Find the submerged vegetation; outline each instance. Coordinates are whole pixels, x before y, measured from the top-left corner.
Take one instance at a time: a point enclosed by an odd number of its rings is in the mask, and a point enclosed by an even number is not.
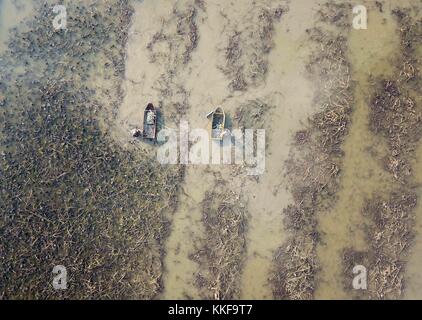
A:
[[[246,238],[245,240],[247,218],[246,204],[240,193],[232,190],[227,190],[228,186],[226,182],[220,178],[215,184],[212,190],[206,192],[202,205],[202,220],[205,227],[205,237],[204,244],[193,257],[200,265],[202,271],[197,274],[196,285],[200,288],[202,297],[206,299],[235,299],[240,297],[240,276],[243,265],[246,246]]]
[[[160,166],[154,158],[152,145],[147,151],[136,141],[128,149],[112,139],[109,126],[123,97],[122,82],[125,77],[126,46],[133,12],[130,0],[63,0],[69,13],[67,30],[54,30],[53,0],[34,0],[35,14],[12,32],[8,48],[0,59],[0,239],[0,299],[155,299],[163,289],[163,260],[167,240],[186,168],[179,166]],[[301,130],[295,132],[288,160],[284,163],[285,177],[293,202],[283,209],[283,221],[289,237],[275,253],[269,284],[276,299],[313,299],[317,285],[318,260],[316,247],[324,241],[318,232],[318,217],[333,208],[337,200],[344,157],[343,145],[349,131],[355,102],[347,38],[351,22],[352,4],[330,2],[319,6],[316,26],[305,31],[312,49],[306,70],[315,86],[314,112]],[[350,291],[354,265],[365,265],[368,269],[368,290],[350,294],[356,298],[393,299],[402,297],[407,254],[414,238],[415,208],[419,200],[413,170],[415,151],[422,141],[422,117],[420,65],[422,26],[419,10],[413,9],[393,9],[401,39],[401,50],[395,61],[397,73],[389,78],[371,79],[373,95],[369,98],[369,127],[372,134],[384,138],[388,149],[380,161],[395,183],[389,194],[380,189],[365,201],[361,214],[369,223],[365,224],[367,251],[346,248],[343,252],[344,286]],[[196,249],[185,256],[197,263],[197,270],[189,271],[200,299],[237,299],[241,297],[241,279],[247,257],[249,214],[248,204],[256,195],[244,195],[244,191],[265,186],[257,176],[254,181],[242,174],[246,166],[233,165],[222,174],[209,168],[200,173],[214,174],[214,182],[202,190],[200,205],[201,236],[197,238],[187,232],[189,239],[200,239],[191,246]],[[277,105],[270,99],[255,97],[247,90],[265,84],[277,21],[289,9],[269,0],[264,5],[253,3],[239,17],[226,15],[235,5],[217,8],[225,22],[217,67],[225,74],[229,95],[221,103],[230,108],[231,101],[240,101],[228,116],[227,127],[254,128],[275,131]],[[197,71],[189,64],[200,39],[199,26],[207,20],[207,3],[201,0],[185,0],[171,4],[144,48],[154,69],[159,71],[151,89],[158,92],[157,105],[167,120],[176,122],[187,115],[191,106],[186,79]],[[68,290],[56,291],[52,288],[53,269],[57,265],[66,266],[68,274]],[[377,2],[380,11],[388,9]]]
[[[383,160],[385,170],[389,172],[398,183],[390,194],[385,195],[383,190],[367,201],[362,213],[368,217],[371,223],[367,228],[366,237],[370,248],[364,252],[357,252],[351,248],[345,249],[343,259],[346,278],[350,277],[352,267],[359,264],[366,266],[368,270],[368,291],[358,296],[376,299],[396,299],[402,296],[405,284],[404,279],[405,261],[414,236],[415,208],[418,202],[413,178],[412,165],[415,155],[415,150],[422,137],[422,118],[420,62],[422,27],[422,20],[418,11],[412,11],[408,9],[394,9],[393,14],[397,19],[400,32],[401,44],[400,55],[395,62],[397,70],[396,74],[391,78],[374,80],[374,89],[375,93],[371,100],[370,119],[370,128],[372,132],[385,138],[388,144],[388,151]]]
[[[190,0],[183,3],[175,3],[171,15],[163,20],[160,31],[155,33],[147,46],[150,53],[150,62],[157,64],[157,66],[164,66],[164,71],[155,85],[160,94],[159,106],[164,110],[165,115],[176,123],[182,117],[186,115],[189,108],[188,93],[184,86],[184,83],[179,79],[180,73],[184,70],[191,59],[192,51],[197,47],[199,39],[198,29],[197,25],[198,13],[205,9],[202,2]]]
[[[275,107],[272,105],[270,105],[264,101],[259,99],[247,101],[239,106],[236,110],[234,118],[239,128],[245,129],[256,128],[268,128],[268,119],[271,114],[271,110]]]
[[[274,25],[281,17],[286,9],[280,6],[274,9],[263,7],[256,10],[252,10],[245,18],[247,22],[246,24],[230,26],[233,23],[230,18],[222,13],[223,17],[228,21],[230,27],[225,40],[224,51],[224,60],[220,68],[225,75],[230,79],[230,89],[234,91],[246,91],[248,86],[260,84],[265,78],[268,68],[268,55],[273,47]]]
[[[328,25],[334,20],[339,27],[346,26],[348,22],[350,9],[348,5],[330,3],[320,8],[319,15],[322,25],[307,31],[310,39],[316,46],[307,68],[313,80],[318,84],[317,93],[314,103],[322,110],[318,112],[310,118],[307,127],[295,134],[295,150],[286,163],[286,176],[290,185],[294,203],[284,209],[285,221],[285,227],[291,231],[291,236],[275,254],[275,267],[271,281],[274,296],[279,299],[312,299],[316,285],[315,280],[315,274],[318,268],[316,253],[316,245],[319,239],[317,228],[317,214],[332,205],[335,200],[335,195],[339,185],[339,174],[344,154],[341,148],[350,124],[350,115],[353,107],[352,86],[350,79],[350,67],[346,56],[347,44],[346,38],[342,32],[336,33],[328,30]]]
[[[159,292],[161,285],[163,242],[167,234],[169,223],[164,211],[175,207],[178,185],[183,173],[178,167],[162,168],[155,166],[148,157],[141,158],[113,143],[106,133],[100,129],[96,114],[99,108],[108,107],[86,83],[91,71],[99,64],[113,76],[106,81],[118,81],[124,73],[124,48],[132,12],[127,0],[101,2],[66,1],[67,11],[79,13],[69,17],[68,30],[55,31],[51,24],[53,17],[50,3],[39,4],[35,15],[28,23],[30,31],[16,30],[9,45],[9,50],[2,58],[0,86],[3,99],[0,117],[2,125],[1,140],[2,147],[0,173],[2,183],[0,195],[0,262],[0,299],[19,298],[132,298],[151,299]],[[68,272],[68,290],[59,293],[51,287],[54,265],[64,265]],[[117,84],[112,95],[119,96]]]

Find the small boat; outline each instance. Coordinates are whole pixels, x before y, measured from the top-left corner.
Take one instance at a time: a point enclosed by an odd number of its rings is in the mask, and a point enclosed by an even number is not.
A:
[[[221,107],[217,107],[217,109],[212,113],[211,132],[211,139],[216,140],[222,140],[225,132],[225,115],[224,111]]]
[[[151,140],[155,142],[156,141],[157,127],[157,112],[155,108],[152,103],[148,103],[148,104],[144,112],[143,131],[143,138]]]

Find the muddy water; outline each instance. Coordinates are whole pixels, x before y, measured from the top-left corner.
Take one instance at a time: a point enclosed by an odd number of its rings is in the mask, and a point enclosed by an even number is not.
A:
[[[202,239],[204,231],[201,221],[202,216],[201,211],[201,203],[204,197],[205,191],[212,182],[212,178],[208,174],[204,174],[203,168],[198,167],[188,169],[185,179],[185,182],[182,187],[184,192],[180,197],[180,205],[173,218],[171,233],[166,246],[164,288],[163,299],[180,299],[184,298],[195,299],[199,299],[199,293],[195,283],[195,275],[198,270],[198,265],[190,257]],[[206,186],[205,189],[201,186]]]
[[[16,27],[23,23],[24,19],[29,16],[33,11],[33,6],[30,1],[20,0],[0,0],[0,56],[3,55],[7,50],[11,34],[11,29]],[[1,56],[0,58],[0,72],[2,71],[1,69],[3,62]],[[4,147],[3,145],[0,145],[0,151],[2,151]],[[0,92],[0,96],[4,93]],[[22,71],[20,67],[19,71]]]
[[[227,168],[215,167],[225,178],[231,180],[231,185],[245,185],[244,189],[248,199],[248,212],[247,253],[241,281],[241,299],[272,299],[268,278],[274,250],[281,244],[284,238],[281,216],[281,210],[290,202],[290,195],[281,185],[283,184],[282,163],[287,157],[290,146],[290,137],[300,126],[300,119],[305,119],[310,112],[313,86],[305,79],[303,60],[308,56],[303,30],[310,26],[312,12],[305,1],[298,1],[289,9],[293,16],[285,15],[275,26],[276,30],[274,39],[275,45],[269,56],[268,74],[265,82],[249,88],[246,92],[231,94],[228,89],[228,81],[217,67],[221,57],[221,46],[220,35],[227,27],[227,22],[221,13],[231,17],[231,23],[241,27],[243,15],[257,8],[249,4],[240,7],[223,1],[214,1],[207,6],[205,22],[199,26],[201,40],[192,60],[192,77],[186,80],[192,106],[189,115],[189,121],[203,127],[208,123],[204,116],[214,105],[223,105],[227,114],[232,115],[239,105],[249,100],[260,99],[275,107],[270,120],[266,125],[268,144],[265,173],[259,177],[259,183],[244,176],[230,177]],[[207,190],[210,186],[203,182],[199,185],[192,184],[191,189]],[[307,19],[294,19],[295,14]],[[301,93],[297,95],[297,88],[301,88]]]
[[[160,92],[157,88],[163,75],[168,76],[167,71],[168,66],[151,62],[147,47],[148,43],[156,32],[160,31],[161,23],[156,23],[168,18],[172,15],[173,3],[169,1],[132,2],[135,10],[127,48],[126,77],[124,84],[125,97],[117,113],[117,121],[113,135],[121,141],[127,141],[127,136],[130,129],[141,125],[143,120],[142,110],[145,106],[146,101],[161,101]],[[167,299],[199,298],[199,293],[195,285],[195,275],[198,271],[199,266],[191,258],[203,237],[204,230],[201,221],[202,216],[201,205],[205,192],[213,186],[213,176],[205,172],[206,166],[196,167],[188,166],[179,201],[179,205],[175,213],[170,213],[172,222],[170,234],[166,244],[164,261],[163,292],[160,298]],[[214,27],[204,23],[199,30],[201,36],[209,36],[211,41],[200,41],[198,49],[194,51],[191,62],[177,73],[177,78],[190,94],[189,104],[195,107],[188,109],[188,116],[184,120],[188,121],[191,128],[206,128],[208,124],[205,115],[214,104],[221,103],[221,95],[215,94],[225,88],[225,78],[216,70],[216,59],[215,44],[217,40],[217,32],[210,32],[206,29]],[[165,117],[164,127],[177,129],[178,123],[169,117]],[[208,88],[220,84],[214,95],[206,94]],[[169,48],[163,45],[162,52],[168,52]],[[147,151],[153,151],[149,146],[143,145]],[[162,105],[165,113],[168,106]]]
[[[417,193],[419,202],[415,211],[416,215],[415,227],[414,229],[416,233],[415,243],[411,250],[408,262],[406,266],[405,282],[406,284],[404,294],[404,299],[422,299],[422,199],[422,142],[417,150],[416,162],[413,167],[415,175],[415,181],[418,185]]]
[[[33,12],[33,8],[32,1],[20,0],[0,0],[0,54],[4,53],[7,48],[7,42],[9,38],[9,33],[10,29],[15,27],[19,25],[24,19],[24,18],[29,16]]]
[[[232,26],[242,27],[247,13],[259,6],[286,3],[278,1],[267,1],[259,4],[243,1],[232,3],[221,0],[206,2],[206,10],[197,12],[199,42],[190,62],[177,73],[177,78],[188,94],[189,107],[186,118],[192,128],[208,128],[209,123],[205,115],[219,105],[223,106],[227,114],[232,116],[239,105],[249,100],[260,99],[275,107],[265,128],[268,141],[265,172],[257,181],[244,176],[231,177],[229,168],[220,166],[196,167],[188,166],[177,211],[172,214],[171,232],[166,243],[165,264],[162,299],[200,298],[200,294],[195,285],[195,275],[201,267],[190,258],[205,235],[201,217],[201,203],[207,190],[211,189],[214,183],[214,172],[219,172],[223,179],[231,180],[231,185],[242,188],[248,197],[248,220],[246,258],[240,283],[242,299],[271,299],[272,295],[268,281],[274,250],[282,244],[288,233],[282,227],[282,211],[291,201],[283,176],[283,163],[289,154],[292,134],[302,127],[301,121],[317,110],[313,110],[314,85],[307,80],[305,68],[309,58],[310,49],[305,30],[315,24],[314,13],[322,1],[297,0],[289,2],[289,9],[275,25],[274,47],[269,54],[268,73],[265,82],[249,87],[247,91],[234,93],[229,90],[229,81],[218,67],[221,63],[225,32]],[[366,249],[362,228],[365,222],[360,214],[364,199],[376,191],[383,190],[388,191],[392,183],[391,177],[383,170],[379,161],[385,151],[385,144],[368,131],[368,104],[371,93],[368,77],[392,73],[390,59],[394,57],[398,43],[395,23],[391,16],[389,3],[384,4],[384,13],[380,13],[372,0],[364,3],[369,10],[369,21],[368,30],[351,30],[349,41],[353,77],[356,82],[355,96],[356,102],[351,129],[344,146],[345,157],[338,203],[333,210],[322,215],[318,224],[323,242],[317,249],[322,270],[318,276],[319,287],[316,293],[316,298],[350,298],[342,288],[341,250],[347,247]],[[160,28],[160,21],[172,15],[173,4],[169,1],[157,0],[133,1],[135,11],[127,49],[126,78],[124,85],[125,98],[117,113],[117,121],[112,134],[123,143],[128,143],[128,131],[142,123],[142,112],[146,101],[160,101],[160,91],[156,89],[162,74],[166,73],[166,66],[151,62],[146,47],[151,38]],[[409,276],[416,273],[422,262],[422,255],[414,254],[409,267]],[[166,116],[165,126],[176,128],[177,123]],[[422,212],[419,206],[419,224],[422,227]],[[409,294],[414,296],[417,289],[409,288]],[[163,45],[163,53],[172,49]],[[144,149],[153,150],[145,144]]]
[[[180,206],[174,214],[171,233],[166,248],[164,290],[163,298],[170,299],[179,299],[185,297],[199,299],[200,294],[195,284],[195,276],[199,271],[199,265],[191,259],[190,255],[194,254],[199,247],[204,237],[204,227],[202,223],[202,204],[206,191],[212,189],[214,182],[212,171],[219,168],[203,166],[188,166],[186,172],[186,179],[183,187],[184,193],[181,197]],[[189,93],[189,102],[191,107],[185,120],[189,123],[190,128],[208,128],[209,122],[205,115],[217,105],[222,105],[229,93],[227,89],[228,82],[222,73],[217,69],[218,59],[218,52],[216,47],[223,26],[220,20],[221,5],[218,0],[207,4],[206,13],[200,16],[198,30],[200,40],[189,64],[191,71],[183,80],[186,89]]]
[[[125,95],[122,103],[117,111],[116,124],[113,129],[113,136],[120,141],[127,141],[128,132],[135,127],[139,127],[143,120],[143,111],[147,102],[159,100],[158,91],[154,89],[156,81],[164,71],[164,67],[150,62],[147,46],[148,42],[156,32],[160,30],[160,24],[156,22],[171,14],[171,1],[133,1],[132,4],[134,11],[132,22],[128,37],[125,80],[122,86]]]
[[[201,298],[194,282],[199,266],[190,258],[203,238],[204,230],[201,218],[201,203],[207,190],[211,189],[214,183],[214,172],[219,172],[224,179],[232,180],[231,185],[243,189],[248,198],[247,252],[241,280],[241,299],[271,299],[272,295],[267,281],[274,250],[282,244],[287,235],[282,225],[282,211],[291,201],[289,192],[285,190],[282,168],[290,149],[291,138],[294,132],[302,127],[301,121],[314,112],[312,101],[315,86],[306,79],[305,68],[310,53],[305,30],[315,23],[313,14],[321,1],[297,0],[290,2],[289,9],[275,25],[274,46],[269,55],[268,73],[265,82],[240,93],[230,92],[227,78],[217,66],[221,63],[222,35],[228,27],[228,21],[224,16],[230,17],[230,23],[241,27],[246,15],[257,6],[282,3],[278,1],[268,1],[257,4],[245,1],[232,3],[222,0],[215,0],[206,4],[206,12],[199,13],[198,26],[200,41],[187,67],[179,71],[178,78],[189,94],[190,107],[186,119],[194,128],[208,128],[209,122],[204,116],[217,105],[223,105],[228,115],[232,115],[239,105],[251,99],[260,99],[275,107],[266,126],[268,144],[265,173],[256,181],[243,176],[231,177],[229,168],[216,166],[188,167],[177,211],[172,216],[171,233],[166,244],[163,299]],[[385,151],[384,141],[372,135],[368,129],[368,105],[371,89],[368,78],[370,74],[376,76],[393,72],[390,61],[394,56],[398,43],[395,23],[390,14],[391,4],[385,1],[384,13],[380,13],[372,1],[363,2],[369,10],[368,30],[361,31],[351,30],[349,41],[353,78],[356,82],[355,97],[356,101],[351,130],[344,145],[345,157],[337,206],[319,218],[319,227],[323,243],[318,246],[318,256],[321,266],[316,297],[321,299],[332,298],[351,298],[342,287],[341,250],[347,247],[364,250],[365,244],[362,227],[366,223],[360,213],[364,199],[381,190],[387,193],[393,183],[389,174],[384,171],[379,162]],[[114,137],[123,143],[128,143],[128,131],[142,123],[142,111],[146,102],[160,100],[157,82],[166,69],[165,65],[151,63],[146,48],[148,42],[161,26],[158,22],[172,14],[173,2],[166,0],[133,1],[135,12],[129,38],[124,86],[125,97],[117,112],[117,119],[112,131]],[[416,239],[406,270],[405,298],[422,299],[422,201],[420,200],[416,212]],[[10,29],[17,25],[32,12],[32,2],[24,0],[0,0],[0,54],[5,51]],[[422,144],[418,150],[414,169],[420,199],[422,199]],[[98,80],[105,76],[99,73],[95,79],[98,87],[104,86]],[[174,127],[178,124],[167,118],[166,126]],[[143,152],[152,150],[151,146],[145,145]]]
[[[189,108],[187,119],[192,128],[207,128],[209,124],[205,115],[217,105],[223,105],[227,115],[232,115],[240,104],[252,99],[260,99],[276,107],[267,128],[267,136],[270,142],[267,152],[266,171],[257,182],[244,176],[232,177],[229,168],[220,166],[202,167],[187,167],[186,178],[177,211],[173,214],[171,231],[166,248],[163,298],[199,298],[194,276],[199,267],[190,257],[203,235],[203,226],[201,220],[201,202],[206,191],[213,187],[213,171],[218,171],[224,179],[231,180],[231,185],[238,188],[245,185],[245,192],[248,196],[249,210],[246,263],[241,281],[241,298],[272,298],[267,279],[274,251],[283,241],[281,211],[291,200],[283,185],[282,164],[288,154],[291,136],[300,126],[300,120],[305,118],[310,112],[313,87],[305,78],[304,62],[308,55],[303,30],[310,27],[312,12],[305,0],[295,2],[291,9],[291,16],[286,15],[276,24],[275,47],[269,57],[269,71],[266,82],[241,93],[230,93],[228,80],[218,67],[221,63],[224,44],[221,35],[229,26],[226,16],[230,17],[230,26],[242,27],[244,15],[260,6],[246,2],[242,6],[221,0],[207,3],[206,12],[200,13],[198,19],[199,44],[186,68],[178,76],[189,95]],[[149,62],[146,45],[151,37],[157,30],[152,23],[170,15],[172,8],[166,1],[159,5],[153,1],[134,2],[135,13],[127,50],[128,56],[126,65],[125,98],[118,112],[115,136],[123,141],[129,129],[142,122],[140,110],[146,101],[159,101],[159,92],[154,89],[157,80],[166,69]],[[176,124],[166,119],[166,125],[175,128]],[[295,15],[300,15],[306,19],[296,19]],[[297,87],[302,91],[298,95]]]
[[[352,247],[356,250],[365,250],[365,244],[362,226],[366,223],[361,214],[364,199],[369,198],[372,193],[382,191],[388,192],[393,182],[391,176],[382,167],[380,160],[384,153],[386,147],[382,140],[370,133],[368,126],[369,100],[372,93],[369,81],[369,76],[389,75],[393,72],[391,60],[398,48],[399,40],[396,30],[396,25],[388,9],[381,13],[376,9],[373,2],[363,3],[368,9],[368,30],[351,30],[349,37],[349,56],[352,67],[352,78],[356,81],[354,110],[350,132],[346,139],[343,149],[345,153],[342,181],[338,196],[339,200],[333,210],[322,215],[319,220],[319,230],[322,236],[322,242],[317,249],[318,257],[321,264],[321,271],[318,277],[318,285],[315,298],[324,299],[346,299],[350,296],[343,290],[341,252],[344,248]]]
[[[295,1],[289,4],[289,10],[275,26],[276,30],[274,39],[275,45],[269,57],[268,76],[264,88],[259,88],[259,92],[267,92],[276,107],[267,131],[268,146],[265,172],[258,183],[248,183],[250,199],[249,204],[250,213],[247,252],[247,262],[244,269],[242,280],[242,299],[272,299],[272,294],[268,281],[268,277],[275,251],[283,242],[287,235],[282,226],[282,211],[291,201],[290,193],[286,190],[282,170],[283,164],[288,155],[293,134],[301,127],[301,120],[306,119],[312,111],[312,99],[314,91],[313,85],[308,81],[304,70],[310,49],[307,45],[305,29],[312,27],[313,7],[306,1]]]

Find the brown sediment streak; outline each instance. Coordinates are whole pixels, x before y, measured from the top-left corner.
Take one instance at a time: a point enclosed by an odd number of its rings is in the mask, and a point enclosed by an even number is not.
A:
[[[395,9],[391,12],[397,19],[401,42],[401,55],[397,58],[395,75],[386,79],[378,79],[374,80],[375,92],[371,98],[370,113],[370,127],[371,131],[387,140],[388,152],[382,160],[385,170],[390,173],[396,182],[392,191],[385,195],[382,189],[373,197],[367,200],[362,213],[369,218],[370,224],[367,228],[366,236],[369,247],[368,251],[361,252],[348,248],[344,252],[344,266],[346,274],[346,278],[351,277],[351,269],[358,264],[365,266],[368,270],[368,290],[360,292],[357,296],[378,299],[396,299],[402,297],[405,284],[404,279],[405,263],[414,234],[415,209],[418,202],[412,162],[415,156],[415,150],[422,137],[422,116],[420,64],[420,39],[422,32],[422,21],[417,8],[409,7],[405,9]]]
[[[286,175],[293,197],[293,203],[284,209],[284,220],[286,228],[291,231],[291,236],[275,254],[275,265],[271,280],[274,297],[280,299],[313,299],[316,285],[315,275],[318,268],[316,249],[319,238],[317,231],[317,214],[332,207],[336,200],[336,193],[338,189],[343,156],[342,145],[350,125],[350,117],[353,107],[353,88],[350,78],[350,67],[347,58],[347,43],[345,35],[349,27],[351,6],[347,4],[339,4],[329,3],[322,6],[318,13],[318,17],[322,23],[317,27],[307,30],[310,40],[314,42],[316,48],[311,57],[308,70],[311,77],[318,85],[317,94],[314,102],[318,109],[323,109],[310,118],[306,127],[295,134],[295,145],[286,164]],[[330,30],[330,26],[334,26],[334,30]]]

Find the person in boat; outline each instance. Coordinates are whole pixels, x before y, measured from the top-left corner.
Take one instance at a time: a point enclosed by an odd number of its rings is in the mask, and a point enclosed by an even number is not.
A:
[[[155,119],[156,115],[155,115],[154,111],[150,110],[148,110],[146,116],[146,123],[149,125],[154,125],[155,123]]]
[[[143,132],[141,129],[137,128],[133,129],[131,132],[133,137],[136,138],[141,136]]]

